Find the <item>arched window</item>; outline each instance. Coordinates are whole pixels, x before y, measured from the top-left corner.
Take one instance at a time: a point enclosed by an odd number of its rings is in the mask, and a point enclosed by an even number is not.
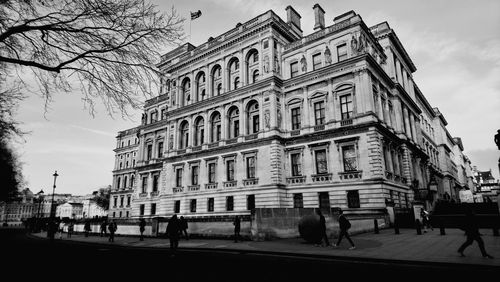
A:
[[[124,178],[123,184],[123,188],[126,188],[128,179],[126,175]]]
[[[120,187],[121,182],[121,178],[119,177],[118,176],[117,181],[116,189],[119,189]]]
[[[182,93],[182,98],[181,100],[182,106],[187,105],[190,103],[191,99],[191,83],[189,78],[185,78],[183,81],[181,89]]]
[[[240,81],[239,77],[235,77],[234,82],[233,90],[234,88],[234,90],[239,88],[240,82]]]
[[[252,83],[254,83],[258,81],[259,77],[259,70],[254,70],[252,76]]]
[[[180,129],[180,136],[179,149],[182,149],[188,147],[189,135],[189,126],[187,121],[183,121],[181,124]]]
[[[246,75],[247,73],[246,82],[249,83],[253,83],[257,80],[255,74],[256,72],[258,77],[259,61],[259,55],[257,50],[256,49],[252,49],[247,53],[246,60]]]
[[[234,87],[239,87],[239,61],[238,59],[234,57],[229,61],[228,68],[229,70],[228,75],[229,89],[232,90],[237,89]],[[238,76],[238,83],[236,83],[236,79]]]
[[[197,81],[197,101],[201,101],[205,99],[205,74],[204,72],[200,72],[199,74],[198,72],[196,83]]]
[[[216,94],[217,96],[221,94],[222,92],[222,83],[219,83],[217,86]]]
[[[133,187],[135,179],[135,177],[133,174],[130,179],[130,185],[128,186]]]
[[[216,142],[220,140],[221,138],[221,117],[219,112],[216,112],[212,114],[211,123],[211,142]]]
[[[239,136],[239,110],[237,107],[233,106],[229,111],[228,113],[229,119],[229,129],[228,127],[229,138],[235,138]]]
[[[221,69],[220,65],[215,65],[212,69],[211,75],[212,83],[212,95],[216,96],[221,94],[222,92],[222,82]]]
[[[204,121],[202,117],[200,117],[196,120],[195,124],[195,128],[194,137],[195,137],[194,142],[194,146],[199,146],[204,144]]]
[[[258,101],[253,100],[248,104],[247,109],[247,116],[248,134],[252,134],[260,132],[259,131],[260,124],[259,117],[259,106],[257,102]]]

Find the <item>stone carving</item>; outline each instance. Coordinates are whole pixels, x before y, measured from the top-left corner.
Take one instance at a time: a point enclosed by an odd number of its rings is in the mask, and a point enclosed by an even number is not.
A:
[[[275,56],[274,59],[274,71],[279,74],[280,74],[280,64],[277,56]]]
[[[269,72],[270,64],[269,58],[270,57],[266,56],[264,58],[264,72],[267,73]]]
[[[351,48],[353,55],[357,55],[365,52],[366,51],[365,48],[367,47],[367,43],[366,38],[363,33],[360,32],[356,34],[358,35],[352,35],[351,42]]]
[[[168,146],[169,150],[172,150],[173,148],[173,137],[171,134],[169,137],[169,141]]]
[[[327,64],[331,64],[332,63],[331,52],[327,45],[324,52],[325,59],[325,63]]]
[[[353,54],[353,55],[357,55],[358,46],[358,42],[355,36],[353,35],[352,34],[351,43],[351,50]]]
[[[305,57],[304,54],[300,60],[302,67],[302,72],[306,72],[307,70],[307,62]]]
[[[269,129],[270,127],[270,111],[267,109],[265,112],[264,116],[265,120],[265,127]]]

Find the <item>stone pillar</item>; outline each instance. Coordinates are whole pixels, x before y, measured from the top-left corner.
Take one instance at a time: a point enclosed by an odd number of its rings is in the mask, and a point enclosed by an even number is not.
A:
[[[410,114],[410,123],[412,135],[414,141],[418,144],[417,133],[416,135],[415,118],[414,116],[411,112]]]
[[[275,63],[274,57],[276,54],[276,52],[274,48],[274,39],[271,35],[269,38],[269,40],[270,56],[269,61],[270,59],[270,67],[269,72],[272,74],[274,74],[275,66],[276,68]]]
[[[274,92],[274,90],[271,90],[270,93],[269,97],[270,101],[270,130],[276,129],[277,127],[277,106],[276,95]]]
[[[335,105],[334,103],[335,101],[333,97],[333,87],[332,83],[330,79],[329,78],[326,82],[328,86],[328,90],[326,102],[326,118],[327,116],[326,122],[331,121],[336,119],[335,116]]]
[[[353,114],[365,112],[368,110],[368,105],[373,105],[373,102],[370,102],[373,100],[372,96],[371,85],[370,81],[369,76],[366,70],[362,70],[354,74],[355,75],[354,79],[355,83],[355,91],[353,95]],[[372,109],[375,107],[369,107]]]
[[[403,169],[403,174],[402,176],[406,178],[409,182],[411,179],[411,170],[412,172],[410,152],[409,151],[406,144],[402,144],[401,146],[402,152],[402,161],[403,163],[401,164]]]
[[[401,68],[402,70],[400,62],[397,59],[396,64],[396,68],[397,82],[400,84],[404,83],[402,81],[402,75]]]
[[[406,132],[406,134],[410,139],[412,138],[411,131],[410,123],[409,118],[408,109],[405,107],[403,107],[403,114],[404,124]]]
[[[303,123],[301,126],[302,127],[306,127],[311,126],[310,117],[310,109],[311,105],[307,94],[307,88],[305,85],[302,89],[303,93],[302,92],[303,102],[303,115],[302,119]]]
[[[391,49],[389,47],[385,47],[387,55],[387,59],[386,70],[389,76],[395,81],[396,81],[396,70],[394,69],[395,65],[393,53]]]
[[[240,87],[242,87],[248,84],[247,77],[247,73],[248,63],[244,55],[243,49],[239,51],[240,63],[240,67],[239,71],[240,83],[241,83]]]
[[[186,146],[186,148],[191,147],[193,146],[194,142],[193,143],[194,139],[193,133],[194,131],[193,121],[193,117],[192,115],[188,117],[188,140]]]

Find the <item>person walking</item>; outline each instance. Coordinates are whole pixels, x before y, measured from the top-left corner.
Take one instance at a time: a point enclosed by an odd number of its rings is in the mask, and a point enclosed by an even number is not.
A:
[[[472,244],[474,240],[477,241],[478,245],[483,257],[492,259],[493,257],[486,252],[484,245],[484,241],[482,240],[477,221],[477,219],[473,211],[470,208],[465,211],[465,220],[462,229],[464,230],[467,237],[466,241],[461,245],[457,251],[461,255],[459,256],[465,257],[464,253],[463,253],[466,248]]]
[[[108,228],[109,232],[109,236],[108,241],[110,242],[114,242],[114,239],[115,233],[117,229],[117,225],[113,219],[109,224]]]
[[[64,225],[65,225],[63,221],[60,221],[58,225],[59,240],[60,239],[62,239],[64,229]]]
[[[140,241],[143,241],[144,237],[143,239],[143,234],[145,230],[146,223],[144,219],[142,218],[141,218],[139,223],[140,235]]]
[[[316,212],[319,217],[320,221],[319,219],[320,232],[321,238],[317,244],[315,245],[319,246],[322,245],[324,239],[326,248],[327,247],[330,246],[330,245],[327,234],[326,233],[326,222],[325,218],[322,213],[320,209],[317,209]]]
[[[107,223],[104,219],[101,223],[100,228],[100,235],[101,237],[106,236],[107,236],[107,230],[106,232],[107,227]]]
[[[238,215],[236,216],[235,217],[233,222],[234,228],[234,242],[237,243],[239,238],[240,238],[240,219]]]
[[[432,230],[434,229],[430,223],[429,212],[427,211],[423,208],[421,208],[420,215],[422,219],[422,224],[424,228],[424,233],[426,233],[428,228],[430,228]]]
[[[180,223],[177,217],[177,215],[173,215],[168,222],[168,223],[166,231],[167,236],[169,237],[170,243],[171,256],[174,256],[176,251],[178,247],[179,235],[180,227]]]
[[[71,238],[71,236],[74,230],[74,225],[73,221],[70,221],[68,225],[68,229],[67,238]]]
[[[90,221],[91,220],[87,220],[85,223],[84,228],[85,237],[88,237],[91,230]]]
[[[189,236],[187,232],[188,227],[188,223],[186,219],[182,216],[181,216],[179,221],[181,230],[181,235],[184,235],[186,238],[186,240],[189,240]]]
[[[338,247],[344,235],[348,241],[349,241],[351,245],[352,246],[348,249],[351,250],[355,249],[355,246],[348,233],[348,229],[352,226],[348,219],[344,215],[342,210],[339,210],[339,218],[338,218],[340,230],[339,237],[337,243],[332,246],[334,247]]]

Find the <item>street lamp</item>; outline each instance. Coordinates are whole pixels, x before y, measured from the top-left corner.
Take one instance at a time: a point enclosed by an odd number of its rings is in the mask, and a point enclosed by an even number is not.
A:
[[[52,239],[54,238],[54,233],[55,229],[54,222],[55,213],[53,209],[54,201],[54,196],[56,185],[56,179],[58,176],[57,171],[55,171],[54,175],[53,173],[54,179],[53,190],[50,209],[50,223],[48,235],[49,238]]]

